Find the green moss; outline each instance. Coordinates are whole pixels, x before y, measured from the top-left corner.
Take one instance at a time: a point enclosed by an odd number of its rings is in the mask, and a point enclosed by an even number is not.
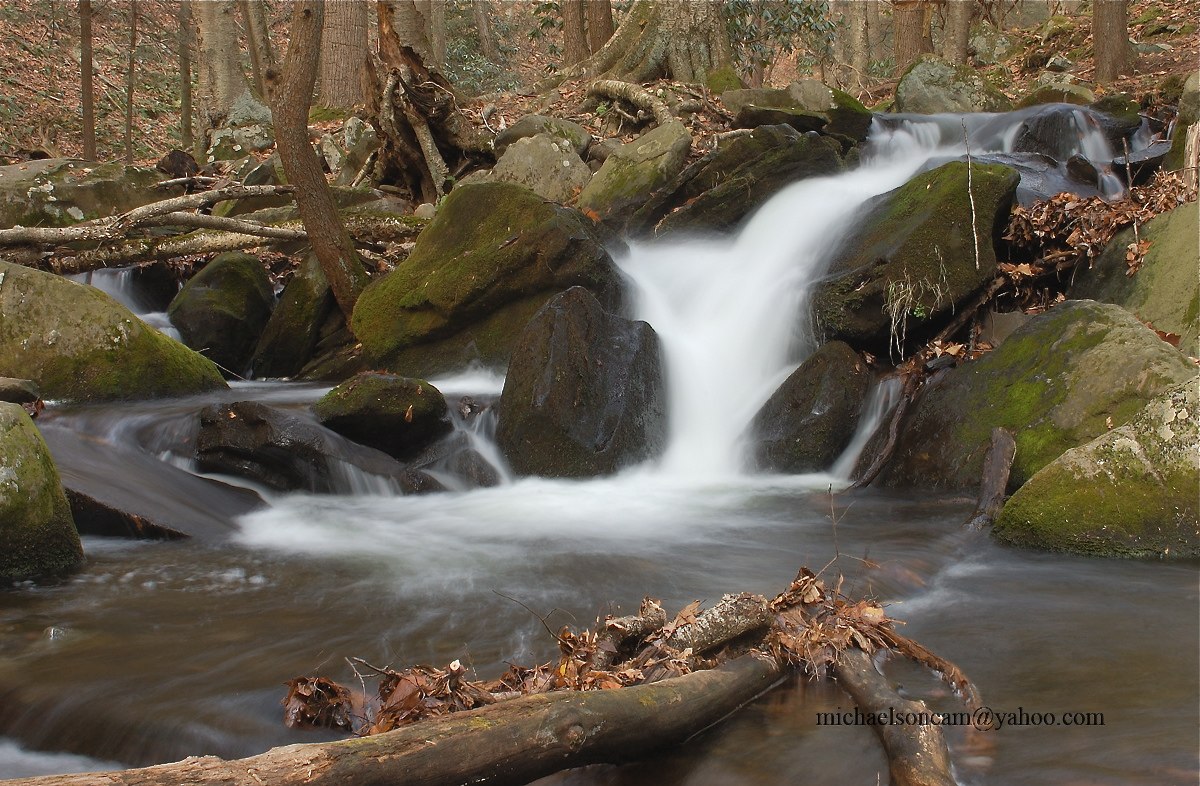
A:
[[[731,66],[727,66],[707,72],[705,86],[713,92],[718,94],[729,90],[745,88],[744,84],[738,75],[736,69]]]
[[[308,115],[309,123],[317,123],[338,120],[345,120],[350,116],[350,112],[344,109],[319,106],[315,105],[310,107]]]

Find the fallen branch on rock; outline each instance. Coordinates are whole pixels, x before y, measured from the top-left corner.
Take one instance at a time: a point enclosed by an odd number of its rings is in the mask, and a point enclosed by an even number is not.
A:
[[[353,730],[363,737],[340,741],[286,746],[238,761],[196,756],[173,764],[116,772],[52,776],[5,782],[9,786],[89,786],[101,784],[346,784],[387,783],[454,784],[483,781],[493,784],[520,784],[563,769],[595,763],[627,761],[693,736],[771,688],[793,667],[816,677],[832,672],[866,712],[928,712],[922,703],[901,699],[873,666],[870,654],[883,650],[913,658],[941,674],[972,709],[979,701],[974,688],[958,668],[897,633],[881,606],[866,600],[851,602],[803,568],[787,590],[772,600],[750,594],[727,596],[707,611],[694,602],[668,622],[660,604],[647,598],[636,616],[606,619],[594,632],[563,629],[555,635],[561,655],[557,661],[530,668],[513,667],[500,679],[486,683],[466,680],[466,670],[457,660],[444,670],[420,666],[398,672],[357,661],[378,676],[378,688],[369,697],[319,676],[293,679],[284,707],[289,725],[321,725]],[[953,783],[948,753],[938,725],[879,728],[894,783],[906,786],[948,786]]]

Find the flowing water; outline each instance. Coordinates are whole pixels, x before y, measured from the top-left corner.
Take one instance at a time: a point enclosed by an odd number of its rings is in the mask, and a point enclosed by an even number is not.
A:
[[[902,183],[930,159],[961,154],[963,141],[925,121],[890,129],[862,168],[843,175],[795,184],[763,207],[734,239],[634,245],[619,262],[629,279],[637,315],[653,324],[663,341],[669,377],[671,434],[664,456],[611,478],[587,481],[512,480],[492,446],[488,418],[475,418],[469,439],[496,464],[506,482],[493,488],[403,498],[366,482],[345,495],[266,494],[270,507],[241,517],[229,542],[143,542],[85,537],[88,566],[67,583],[0,594],[0,776],[168,761],[191,755],[244,756],[284,743],[331,738],[330,733],[289,731],[281,723],[282,682],[300,674],[322,674],[353,683],[347,657],[384,665],[462,661],[487,678],[513,662],[547,661],[557,649],[541,623],[589,625],[598,613],[629,613],[647,593],[673,607],[735,591],[778,592],[803,564],[846,579],[846,591],[879,597],[913,637],[962,666],[976,680],[987,704],[1000,711],[1103,713],[1103,726],[1013,726],[989,733],[947,730],[962,783],[1120,784],[1196,782],[1198,592],[1195,565],[1099,561],[1005,549],[961,528],[973,505],[962,497],[877,491],[837,493],[896,391],[879,385],[855,441],[829,473],[767,477],[745,471],[741,446],[744,428],[758,407],[815,345],[804,314],[808,289],[863,202]],[[838,784],[886,781],[886,764],[870,728],[818,726],[817,712],[852,706],[836,687],[794,679],[684,746],[635,765],[590,768],[547,778],[547,784]],[[69,429],[188,468],[185,445],[197,410],[209,399],[50,410],[42,422],[47,429]],[[302,408],[323,391],[314,387],[255,383],[222,395]],[[888,666],[908,694],[950,711],[956,703],[933,678],[899,664]],[[478,368],[433,383],[449,395],[496,395],[503,377]],[[161,483],[149,468],[96,460],[94,469],[126,482]],[[981,134],[971,151],[1004,150],[1004,133]],[[206,508],[203,490],[179,504]]]

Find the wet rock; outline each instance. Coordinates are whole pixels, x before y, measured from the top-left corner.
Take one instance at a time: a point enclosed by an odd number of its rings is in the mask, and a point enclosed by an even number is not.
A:
[[[1013,152],[1031,152],[1048,156],[1062,163],[1083,152],[1079,141],[1086,132],[1100,127],[1098,116],[1088,109],[1068,104],[1050,104],[1033,111],[1021,124],[1014,139]]]
[[[1194,203],[1180,206],[1143,224],[1139,231],[1141,239],[1150,241],[1150,247],[1138,272],[1132,276],[1127,275],[1126,249],[1135,239],[1131,228],[1116,235],[1090,269],[1080,268],[1070,291],[1071,297],[1116,304],[1163,332],[1180,336],[1179,349],[1189,356],[1200,357],[1200,279],[1197,275],[1197,238],[1200,234],[1200,213]]]
[[[580,195],[578,202],[579,209],[598,218],[618,231],[632,212],[644,202],[654,191],[668,183],[683,170],[691,143],[691,135],[683,124],[674,122],[656,127],[611,153]]]
[[[1157,141],[1142,149],[1126,155],[1120,155],[1113,159],[1113,167],[1117,174],[1132,185],[1145,185],[1162,167],[1171,150],[1171,143],[1167,141]]]
[[[924,114],[982,112],[1003,112],[1012,108],[1010,101],[978,71],[966,65],[953,65],[931,55],[925,55],[910,67],[901,79],[896,89],[894,110],[898,112]]]
[[[1067,450],[1129,421],[1149,400],[1167,388],[1195,376],[1195,366],[1120,307],[1086,300],[1067,301],[1027,321],[990,354],[951,370],[931,382],[906,415],[893,459],[882,478],[887,486],[962,489],[978,485],[992,429],[1000,426],[1015,434],[1017,449],[1010,476],[1010,487],[1015,489]]]
[[[181,185],[170,189],[155,189],[154,185],[169,176],[150,167],[137,167],[116,163],[101,164],[81,160],[57,158],[32,161],[0,167],[0,229],[16,226],[65,226],[87,220],[116,215],[146,204],[184,193]]]
[[[590,221],[577,211],[550,203],[526,189],[510,183],[483,183],[455,188],[443,203],[437,215],[420,235],[406,262],[365,290],[356,304],[351,326],[362,345],[365,358],[371,367],[423,378],[465,366],[473,360],[495,367],[506,363],[522,327],[550,297],[576,284],[588,287],[605,302],[615,302],[620,290],[618,273]]]
[[[171,303],[167,312],[172,324],[179,330],[183,343],[202,353],[231,375],[240,375],[247,370],[256,345],[271,314],[275,298],[264,267],[258,258],[245,253],[231,252],[217,256],[188,282]]]
[[[210,361],[141,322],[133,314],[101,291],[51,274],[0,262],[0,351],[0,375],[27,377],[36,382],[45,398],[92,401],[193,394],[225,387],[220,373]]]
[[[449,433],[452,429],[446,401],[440,392],[426,381],[375,372],[363,372],[337,386],[314,405],[314,413],[324,426],[360,444],[375,448],[401,460],[414,458],[433,441]]]
[[[543,134],[567,142],[579,157],[583,157],[593,141],[589,132],[580,125],[563,119],[539,115],[527,115],[499,133],[493,143],[493,147],[498,158],[503,156],[509,146],[518,140]]]
[[[815,135],[802,135],[788,125],[767,125],[756,128],[743,135],[727,139],[715,150],[689,166],[673,183],[643,205],[630,220],[630,232],[664,234],[674,231],[712,232],[733,229],[748,215],[789,184],[805,178],[833,174],[842,169],[837,144]]]
[[[256,378],[277,378],[294,376],[312,359],[324,324],[337,306],[320,265],[314,254],[308,253],[297,272],[284,288],[262,331],[251,360],[253,373]]]
[[[760,469],[789,473],[815,472],[829,468],[853,437],[870,384],[870,374],[860,357],[844,342],[831,342],[822,346],[793,372],[757,413],[751,425],[756,463]]]
[[[362,490],[358,485],[371,482],[364,474],[393,485],[408,494],[441,489],[441,485],[424,473],[410,469],[384,453],[355,443],[312,421],[256,402],[235,402],[207,407],[200,413],[200,426],[196,443],[198,465],[201,470],[228,474],[249,479],[266,487],[281,491],[306,491],[314,493],[349,493]]]
[[[995,524],[994,534],[1002,543],[1110,557],[1134,557],[1147,556],[1193,558],[1200,556],[1200,507],[1196,490],[1200,487],[1200,377],[1193,377],[1154,398],[1126,424],[1068,451],[1033,475],[1006,503]]]
[[[1172,171],[1182,168],[1185,164],[1185,151],[1187,131],[1190,126],[1200,121],[1200,71],[1193,69],[1184,83],[1179,102],[1179,109],[1174,131],[1171,138],[1172,148],[1163,164],[1165,168]]]
[[[0,402],[4,402],[20,404],[32,403],[40,399],[40,392],[36,384],[32,380],[0,377]]]
[[[664,387],[658,339],[651,327],[643,322],[633,322],[605,312],[597,300],[584,289],[575,287],[549,301],[528,324],[517,344],[498,406],[497,442],[515,472],[553,477],[586,477],[609,474],[658,453],[666,437]]]
[[[32,420],[18,404],[0,403],[0,585],[22,580],[59,578],[75,570],[83,563],[83,551],[55,465],[45,444]]]
[[[968,164],[954,161],[917,176],[898,189],[873,199],[866,207],[858,227],[835,254],[828,275],[815,285],[814,314],[819,328],[828,339],[838,339],[875,354],[905,354],[907,347],[928,338],[962,303],[993,277],[996,262],[992,240],[1006,224],[1019,177],[1016,172],[1004,166],[972,164],[971,187],[974,198],[974,226],[968,190]],[[973,228],[978,239],[979,259],[976,263]]]

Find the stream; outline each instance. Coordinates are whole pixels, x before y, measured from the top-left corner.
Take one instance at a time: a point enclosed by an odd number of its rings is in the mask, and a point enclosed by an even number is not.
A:
[[[671,436],[664,456],[613,477],[583,481],[509,478],[484,426],[470,436],[507,481],[492,488],[403,497],[360,477],[339,495],[261,493],[269,506],[227,522],[235,534],[217,541],[144,541],[85,536],[86,566],[66,583],[0,592],[0,778],[159,763],[194,755],[247,756],[281,744],[337,738],[331,732],[288,730],[282,722],[283,683],[296,676],[321,674],[348,684],[357,681],[346,659],[356,657],[380,666],[461,661],[488,679],[511,663],[545,662],[558,650],[542,624],[590,626],[598,615],[632,613],[645,595],[661,598],[669,611],[730,592],[777,593],[806,565],[832,582],[842,575],[845,594],[877,597],[909,636],[964,668],[990,708],[1026,719],[994,731],[945,728],[962,784],[1195,784],[1197,777],[1200,605],[1195,564],[1098,560],[1004,548],[962,526],[975,502],[966,496],[869,489],[845,493],[849,469],[887,408],[884,388],[848,451],[829,471],[800,477],[747,472],[742,433],[761,403],[817,344],[803,318],[808,290],[865,200],[899,186],[929,162],[961,155],[968,127],[973,154],[1006,152],[1013,119],[977,116],[911,120],[876,130],[872,152],[854,172],[794,184],[769,201],[734,238],[634,245],[618,262],[628,279],[635,313],[655,326],[663,343],[670,388]],[[704,734],[640,763],[570,770],[538,783],[637,785],[873,784],[887,781],[887,763],[871,727],[818,725],[818,713],[854,708],[837,686],[794,677]],[[191,471],[187,447],[196,412],[210,402],[252,399],[303,410],[329,388],[296,383],[247,382],[222,393],[192,399],[48,408],[37,423],[156,460],[75,459],[75,472],[172,494],[153,466],[160,461]],[[887,663],[903,694],[926,700],[935,711],[962,709],[941,683],[917,667]],[[473,370],[431,382],[448,396],[497,396],[504,378],[495,372]],[[178,505],[212,511],[203,489],[190,487]],[[120,281],[91,282],[124,298]],[[1078,149],[1089,152],[1097,138],[1085,134]],[[1061,725],[1085,713],[1090,725]]]

